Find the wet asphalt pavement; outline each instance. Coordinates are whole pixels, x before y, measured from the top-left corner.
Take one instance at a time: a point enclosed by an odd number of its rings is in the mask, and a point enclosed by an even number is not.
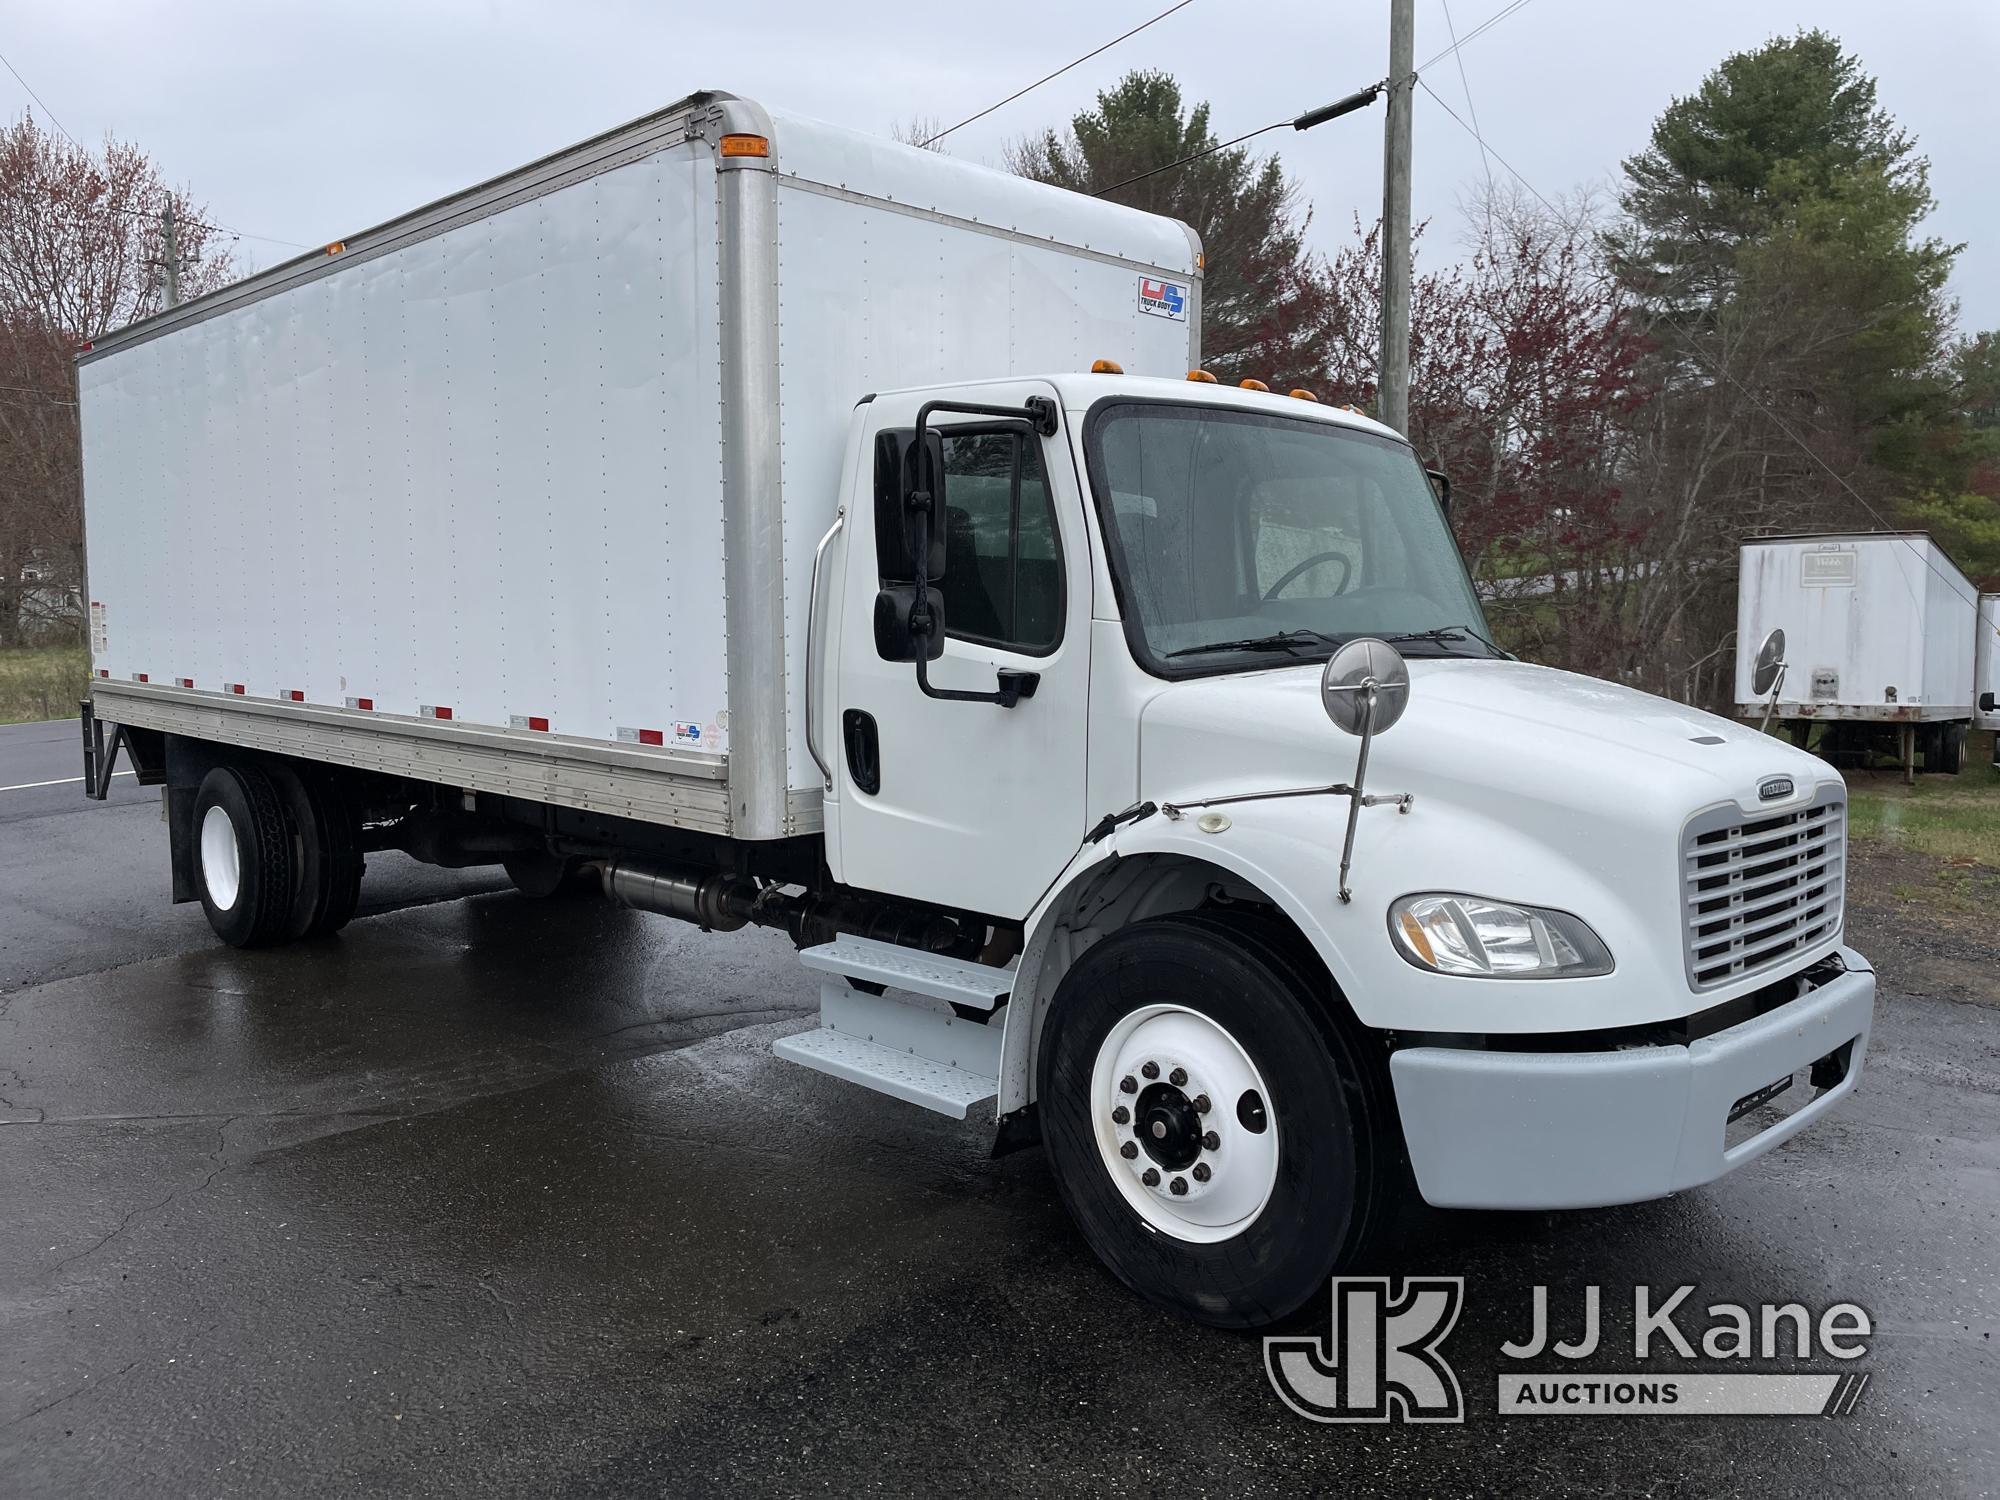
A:
[[[1192,1327],[1136,1302],[1097,1267],[1064,1216],[1039,1152],[989,1160],[986,1127],[949,1121],[772,1060],[768,1044],[814,1011],[814,988],[776,934],[715,935],[593,903],[530,903],[484,871],[453,874],[372,856],[361,918],[338,939],[256,954],[215,946],[196,906],[171,907],[156,795],[123,782],[104,806],[66,786],[0,793],[0,1495],[34,1496],[943,1491],[1237,1492],[1994,1493],[2000,1471],[2000,940],[1913,934],[1889,909],[1860,904],[1849,935],[1884,971],[1873,1047],[1860,1091],[1831,1122],[1717,1186],[1661,1203],[1566,1215],[1410,1214],[1389,1270],[1466,1276],[1468,1307],[1445,1347],[1468,1393],[1464,1426],[1315,1426],[1288,1413],[1265,1381],[1257,1341]],[[1629,1303],[1639,1282],[1708,1300],[1860,1302],[1875,1318],[1865,1399],[1844,1418],[1501,1418],[1494,1413],[1500,1341],[1525,1335],[1531,1286],[1547,1285],[1560,1328],[1596,1283],[1608,1309],[1604,1370],[1631,1369]],[[0,727],[0,786],[75,775],[74,725]]]

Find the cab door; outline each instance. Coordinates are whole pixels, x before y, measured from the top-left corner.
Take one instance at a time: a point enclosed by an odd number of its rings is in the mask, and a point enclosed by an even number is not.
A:
[[[931,591],[942,599],[945,642],[926,671],[932,688],[992,693],[1003,671],[1033,675],[1032,689],[1011,706],[928,697],[911,662],[882,659],[871,620],[879,589],[909,571],[894,455],[906,450],[920,407],[940,393],[877,397],[861,472],[853,489],[834,687],[825,717],[834,756],[838,876],[850,886],[1009,919],[1023,918],[1076,851],[1084,834],[1090,573],[1085,509],[1065,435],[1044,436],[1025,421],[934,411],[926,421],[941,441],[942,571],[933,560]],[[964,393],[981,405],[1025,407],[1029,397],[1056,398],[1043,382],[1018,382]]]

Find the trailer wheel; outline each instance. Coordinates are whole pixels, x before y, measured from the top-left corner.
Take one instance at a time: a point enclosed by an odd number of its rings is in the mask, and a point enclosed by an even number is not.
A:
[[[1382,1222],[1395,1186],[1395,1128],[1384,1068],[1363,1031],[1328,1003],[1326,988],[1283,943],[1228,919],[1187,913],[1136,924],[1091,947],[1064,978],[1055,996],[1039,1054],[1039,1107],[1059,1192],[1085,1238],[1114,1274],[1144,1297],[1206,1324],[1243,1328],[1283,1323],[1325,1296],[1330,1277],[1357,1258]]]
[[[272,762],[268,770],[286,812],[293,841],[294,867],[293,898],[287,922],[286,938],[318,936],[339,930],[350,920],[357,905],[363,862],[357,843],[354,814],[333,781],[283,762]]]
[[[1957,776],[1963,765],[1966,728],[1962,723],[1952,722],[1937,726],[1926,755],[1926,768],[1934,774]]]
[[[265,946],[288,939],[294,891],[293,836],[271,778],[260,767],[224,765],[210,770],[197,792],[193,820],[199,897],[211,927],[221,939],[235,947]]]

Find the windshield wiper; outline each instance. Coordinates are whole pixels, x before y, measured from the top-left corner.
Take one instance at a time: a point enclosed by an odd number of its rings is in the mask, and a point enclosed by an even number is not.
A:
[[[1209,643],[1178,649],[1164,654],[1168,659],[1196,654],[1229,651],[1249,652],[1286,651],[1296,654],[1315,648],[1336,644],[1336,638],[1304,627],[1265,636]]]
[[[1510,654],[1482,634],[1468,626],[1454,625],[1422,631],[1386,634],[1378,638],[1390,643],[1421,641],[1431,641],[1443,643],[1470,639],[1479,642],[1500,657],[1506,659],[1513,659]]]

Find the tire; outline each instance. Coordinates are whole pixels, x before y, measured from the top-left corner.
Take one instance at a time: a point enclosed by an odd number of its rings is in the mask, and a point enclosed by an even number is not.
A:
[[[340,784],[326,776],[309,773],[304,776],[305,786],[319,812],[319,830],[324,841],[323,852],[329,871],[325,884],[325,898],[304,935],[308,937],[329,935],[343,929],[355,915],[366,866],[360,843],[360,817]]]
[[[293,899],[287,922],[287,938],[318,937],[341,929],[352,917],[357,905],[364,864],[358,848],[356,818],[336,783],[312,770],[274,761],[268,769],[286,815],[293,841],[294,863]]]
[[[1083,1236],[1116,1277],[1152,1302],[1214,1327],[1257,1328],[1288,1322],[1324,1300],[1331,1277],[1370,1251],[1389,1218],[1401,1183],[1400,1144],[1382,1051],[1340,1006],[1317,963],[1284,924],[1195,912],[1135,924],[1092,946],[1064,977],[1052,1004],[1039,1056],[1039,1113],[1059,1192]]]
[[[1926,765],[1928,770],[1940,775],[1957,776],[1963,767],[1966,726],[1956,721],[1937,726]]]
[[[194,857],[199,898],[212,929],[226,943],[241,948],[268,946],[289,939],[295,889],[293,834],[270,776],[256,765],[228,765],[212,768],[197,791],[193,817]]]

